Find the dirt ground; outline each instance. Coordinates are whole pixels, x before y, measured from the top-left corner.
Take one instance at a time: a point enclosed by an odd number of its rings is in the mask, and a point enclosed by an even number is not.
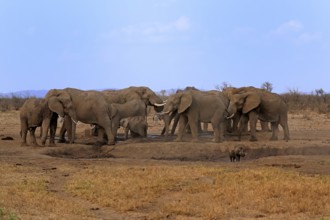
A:
[[[159,135],[164,123],[154,124],[151,115],[148,119],[149,126],[147,139],[130,139],[125,141],[120,138],[116,146],[104,146],[100,148],[93,147],[95,138],[90,136],[90,126],[82,123],[78,124],[77,144],[57,144],[57,147],[21,147],[19,132],[20,128],[18,111],[0,112],[0,162],[18,166],[38,166],[43,174],[50,177],[51,181],[50,191],[57,192],[58,196],[73,202],[78,202],[89,210],[93,210],[96,219],[143,219],[148,213],[118,213],[107,207],[92,208],[96,205],[69,195],[63,189],[68,174],[56,168],[65,164],[72,166],[78,171],[84,167],[92,164],[117,165],[138,165],[151,166],[159,164],[175,165],[180,164],[203,164],[207,166],[220,166],[240,169],[242,167],[275,167],[292,170],[311,175],[330,175],[330,116],[311,112],[304,112],[300,114],[289,114],[289,123],[291,139],[288,143],[283,140],[275,141],[269,141],[271,133],[257,132],[258,142],[248,142],[248,136],[244,136],[241,142],[236,141],[237,136],[227,135],[225,141],[221,143],[213,143],[211,132],[201,134],[200,142],[190,142],[190,136],[186,135],[183,142],[173,142],[174,137],[165,137]],[[246,157],[242,159],[240,163],[229,163],[228,151],[238,145],[248,148]],[[42,219],[42,213],[38,214],[25,215],[26,219]],[[1,140],[11,136],[14,140]],[[280,129],[280,138],[282,139],[284,133]],[[123,133],[120,129],[119,134]],[[40,143],[40,139],[36,140]]]

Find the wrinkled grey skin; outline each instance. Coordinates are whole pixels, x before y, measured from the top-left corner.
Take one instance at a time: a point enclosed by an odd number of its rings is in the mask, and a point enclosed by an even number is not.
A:
[[[191,130],[193,141],[198,141],[198,128],[201,122],[211,123],[213,127],[214,133],[214,142],[220,142],[223,140],[224,130],[225,117],[227,116],[226,111],[226,107],[222,98],[218,95],[213,94],[206,92],[197,91],[191,90],[193,91],[187,91],[179,92],[170,96],[167,100],[163,110],[163,114],[170,114],[176,111],[179,115],[179,129],[178,136],[175,141],[181,141],[187,124],[189,125]]]
[[[162,135],[168,136],[170,134],[171,136],[174,135],[179,119],[179,115],[177,111],[174,111],[170,113],[172,114],[167,114],[163,116],[164,124],[161,134]],[[210,91],[207,91],[207,93],[212,94],[218,95],[222,98],[225,105],[227,106],[229,102],[229,99],[222,95],[221,92],[214,90]],[[187,91],[198,91],[202,92],[202,91],[194,87],[189,86],[182,90],[177,90],[176,93]],[[204,121],[203,126],[203,131],[206,132],[207,132],[208,127],[208,123]],[[198,132],[201,133],[202,131],[201,126],[199,123],[198,128]],[[187,133],[188,133],[192,132],[190,130],[189,124],[187,127]],[[170,130],[170,125],[173,120],[173,124],[171,129]]]
[[[48,106],[51,111],[55,112],[62,117],[69,116],[73,122],[72,125],[72,133],[70,143],[74,143],[75,136],[76,124],[78,121],[89,124],[94,124],[99,126],[103,129],[100,129],[98,142],[96,144],[100,145],[105,144],[103,140],[104,132],[108,138],[107,144],[111,145],[115,144],[115,140],[113,135],[111,131],[111,127],[110,114],[109,106],[104,96],[101,92],[95,91],[86,91],[73,88],[67,88],[65,89],[53,89],[48,91],[45,98]]]
[[[241,157],[245,157],[246,156],[246,152],[244,148],[244,147],[241,146],[237,147],[239,146],[236,147],[232,150],[229,152],[230,161],[233,162],[239,162]]]
[[[50,110],[47,105],[45,100],[43,99],[29,98],[31,99],[26,100],[20,110],[20,117],[21,129],[20,133],[22,139],[21,146],[28,146],[26,139],[28,130],[30,134],[30,144],[33,146],[38,146],[35,135],[35,131],[37,127],[41,127],[43,122],[50,124],[50,133],[49,146],[55,146],[54,140],[57,126],[57,121],[58,115]],[[48,131],[44,131],[46,136],[47,136]],[[41,145],[45,145],[44,141]]]
[[[120,125],[124,128],[125,132],[125,139],[129,138],[128,137],[128,132],[130,131],[132,137],[147,137],[147,129],[148,127],[145,116],[136,116],[134,117],[130,117],[121,119],[120,121]]]
[[[160,104],[164,101],[154,92],[149,88],[144,86],[132,86],[127,88],[116,90],[106,90],[102,91],[105,97],[107,102],[109,105],[114,103],[123,104],[129,101],[136,100],[140,100],[145,103],[145,105],[153,106],[156,111],[157,112],[158,112],[162,111],[162,107],[157,107],[156,104]],[[60,136],[60,142],[65,142],[65,137],[64,139],[65,131],[69,130],[68,135],[69,136],[71,136],[70,131],[72,131],[64,126],[68,125],[70,129],[70,120],[68,123],[64,123],[64,124],[61,129]],[[97,134],[98,126],[95,126],[93,133],[93,135]],[[145,112],[145,117],[147,113],[148,112]]]
[[[232,95],[236,94],[240,94],[248,92],[254,92],[258,93],[267,92],[267,90],[257,88],[250,86],[248,87],[242,87],[238,88],[232,87],[225,88],[223,91],[224,96],[226,96],[229,103],[229,97]],[[241,123],[240,122],[242,115],[242,111],[238,110],[235,115],[231,118],[232,122],[232,125],[230,129],[230,133],[238,133],[239,135],[240,130],[243,132],[248,132],[248,123],[244,124],[244,125]],[[258,120],[260,121],[261,129],[262,132],[270,132],[271,130],[269,127],[269,122],[262,121]]]
[[[230,102],[227,110],[230,118],[239,112],[241,112],[241,119],[242,126],[240,126],[239,135],[239,140],[241,136],[242,130],[249,121],[250,123],[250,141],[257,141],[256,134],[256,126],[258,119],[265,122],[271,122],[272,128],[272,135],[271,140],[278,140],[278,132],[279,130],[278,125],[281,125],[284,131],[284,138],[287,142],[290,138],[289,136],[288,119],[288,106],[281,96],[277,94],[268,92],[264,90],[259,92],[257,88],[251,87],[258,91],[241,92],[229,94],[229,98]]]
[[[137,116],[143,116],[145,120],[146,107],[145,102],[144,102],[139,99],[135,99],[127,102],[123,104],[114,103],[109,105],[110,110],[110,114],[112,131],[112,132],[115,138],[117,134],[117,130],[120,126],[120,120],[124,118],[132,117]]]

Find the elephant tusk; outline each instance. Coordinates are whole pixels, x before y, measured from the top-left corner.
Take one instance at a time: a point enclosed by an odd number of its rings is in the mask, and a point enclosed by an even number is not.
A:
[[[159,113],[159,115],[163,115],[168,114],[172,111],[165,111],[167,112],[163,112]]]
[[[162,104],[154,103],[155,106],[160,107],[164,106],[166,103],[160,103]]]
[[[231,116],[227,116],[226,119],[230,119],[234,117],[235,113],[234,112]]]
[[[76,121],[72,118],[71,117],[72,122],[76,124],[79,122],[77,121]]]

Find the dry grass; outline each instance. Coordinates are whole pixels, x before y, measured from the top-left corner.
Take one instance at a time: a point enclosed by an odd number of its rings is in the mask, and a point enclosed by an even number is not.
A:
[[[287,217],[315,217],[330,216],[330,176],[316,176],[312,177],[273,168],[246,169],[238,171],[231,171],[227,169],[201,166],[176,166],[130,167],[120,166],[122,167],[95,167],[83,170],[75,175],[69,183],[67,190],[78,196],[103,206],[107,206],[122,212],[132,211],[143,212],[148,211],[152,219],[162,219],[170,216],[193,217],[205,219],[214,219],[248,217],[250,218],[283,214]]]
[[[0,207],[3,211],[3,215],[10,218],[11,213],[19,213],[19,217],[22,219],[33,219],[33,212],[37,215],[47,216],[51,219],[62,219],[66,214],[83,215],[87,216],[85,211],[75,204],[62,198],[54,192],[52,192],[48,189],[50,182],[49,178],[42,173],[40,168],[18,166],[1,163],[0,168],[1,177],[0,180]]]

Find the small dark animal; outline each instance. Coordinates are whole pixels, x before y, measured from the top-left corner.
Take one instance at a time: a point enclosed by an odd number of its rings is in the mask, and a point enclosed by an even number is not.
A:
[[[246,155],[246,153],[244,147],[240,146],[235,147],[233,150],[232,149],[229,153],[230,161],[232,162],[236,162],[234,161],[238,162],[240,161],[240,157],[245,157]]]

